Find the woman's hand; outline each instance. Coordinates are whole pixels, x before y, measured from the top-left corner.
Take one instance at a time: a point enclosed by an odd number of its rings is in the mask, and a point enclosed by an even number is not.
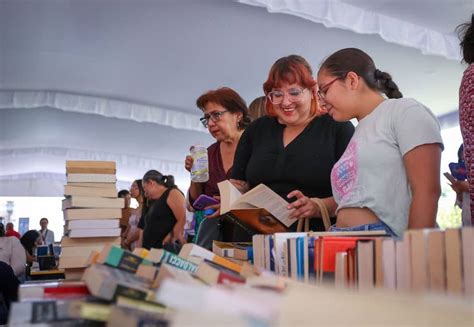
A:
[[[461,194],[464,192],[469,192],[469,185],[467,181],[460,181],[456,180],[450,184],[448,183],[451,187],[457,194]]]
[[[249,186],[247,182],[242,180],[231,179],[229,180],[242,194],[247,192],[248,190],[249,192]]]
[[[300,219],[312,217],[316,217],[320,216],[320,212],[319,208],[316,203],[306,196],[299,190],[291,191],[287,196],[287,198],[297,197],[297,200],[293,202],[288,205],[288,209],[295,209],[290,216],[292,218]]]
[[[192,156],[191,155],[187,155],[185,161],[185,169],[189,172],[191,172],[191,170],[194,160]]]
[[[210,215],[206,215],[206,218],[216,218],[220,216],[220,203],[212,205],[211,205],[204,208],[204,210],[211,209],[216,210]],[[217,200],[220,200],[220,198],[219,196],[215,196],[213,197]]]
[[[166,244],[177,242],[182,245],[186,243],[186,242],[183,235],[184,233],[184,231],[181,227],[181,230],[179,230],[175,228],[163,239],[163,245]]]

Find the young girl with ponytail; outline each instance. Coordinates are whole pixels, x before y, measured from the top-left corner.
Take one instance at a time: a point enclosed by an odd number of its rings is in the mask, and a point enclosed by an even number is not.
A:
[[[392,235],[401,237],[405,229],[435,227],[437,205],[441,190],[440,185],[440,163],[443,146],[438,121],[429,109],[415,100],[404,98],[390,75],[376,68],[375,64],[371,57],[359,49],[348,48],[337,51],[324,61],[318,74],[319,96],[321,106],[337,121],[347,121],[355,118],[358,122],[354,135],[341,158],[334,166],[331,173],[331,182],[334,198],[337,203],[337,223],[330,228],[334,231],[355,230],[384,230]]]

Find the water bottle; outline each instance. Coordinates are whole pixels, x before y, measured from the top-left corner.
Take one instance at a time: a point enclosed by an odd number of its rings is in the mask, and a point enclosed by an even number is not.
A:
[[[198,183],[207,182],[209,179],[208,156],[206,147],[198,145],[193,145],[190,149],[191,154],[193,158],[193,165],[191,169],[191,181]]]

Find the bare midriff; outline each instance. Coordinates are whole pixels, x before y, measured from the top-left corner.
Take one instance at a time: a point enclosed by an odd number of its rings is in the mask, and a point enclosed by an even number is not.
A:
[[[351,227],[360,225],[376,223],[380,222],[379,218],[368,208],[343,208],[338,211],[337,218],[336,227]]]

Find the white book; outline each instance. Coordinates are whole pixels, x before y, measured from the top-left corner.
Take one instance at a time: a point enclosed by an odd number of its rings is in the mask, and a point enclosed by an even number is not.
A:
[[[116,183],[117,179],[115,174],[67,174],[67,182],[70,183],[76,182],[89,183],[97,182],[98,183]]]
[[[382,241],[382,259],[383,281],[383,286],[388,289],[396,289],[396,263],[395,240],[392,238],[387,238]]]
[[[225,179],[225,181],[218,183],[221,199],[221,214],[224,214],[230,211],[238,209],[253,209],[262,208],[266,210],[283,224],[287,227],[291,226],[296,220],[289,217],[293,210],[288,210],[288,202],[264,184],[260,184],[242,195],[237,188],[229,181]]]
[[[102,187],[98,188],[92,187],[77,186],[65,185],[64,188],[64,196],[79,196],[100,197],[117,198],[117,190],[114,184],[111,187],[107,188]]]
[[[411,289],[411,268],[410,245],[410,238],[406,233],[402,241],[397,240],[395,245],[396,253],[396,280],[397,290],[408,291]]]
[[[73,220],[67,221],[66,225],[66,229],[68,230],[77,229],[90,229],[113,228],[117,228],[121,227],[119,225],[120,219],[97,219],[95,220]]]
[[[120,236],[121,229],[119,228],[116,228],[112,229],[73,229],[69,231],[69,235],[67,235],[71,238],[79,238],[100,237],[107,237]]]
[[[63,210],[71,208],[124,208],[125,203],[123,198],[114,198],[92,197],[84,197],[72,196],[62,200],[62,208]]]
[[[66,247],[62,247],[61,249],[61,253],[60,258],[69,257],[88,257],[92,251],[94,251],[101,252],[103,249],[105,245],[86,245],[84,246]]]
[[[343,289],[348,287],[347,272],[348,267],[347,266],[347,252],[337,252],[335,256],[335,287],[337,288],[341,288]]]
[[[122,210],[119,208],[96,208],[90,209],[84,208],[86,209],[67,209],[63,211],[63,215],[65,220],[86,219],[116,219],[122,217]]]
[[[275,266],[275,270],[277,274],[284,276],[288,276],[288,267],[286,266],[285,259],[286,259],[284,249],[284,245],[287,239],[294,238],[302,237],[306,236],[306,233],[274,233],[274,244]]]

